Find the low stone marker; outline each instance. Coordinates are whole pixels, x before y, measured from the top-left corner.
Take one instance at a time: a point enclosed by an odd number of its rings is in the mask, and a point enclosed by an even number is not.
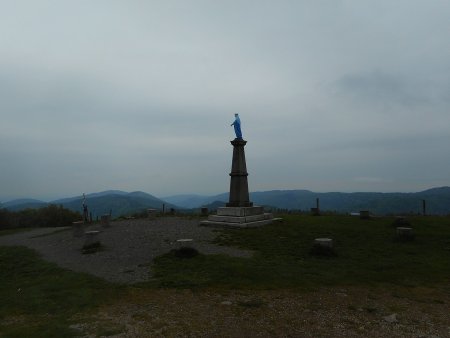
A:
[[[177,248],[178,249],[182,247],[187,246],[193,243],[193,239],[179,239],[175,241]]]
[[[360,211],[360,219],[370,219],[370,212],[367,210],[364,210]]]
[[[314,241],[314,245],[320,246],[323,247],[333,248],[333,240],[329,238],[316,238]]]
[[[157,211],[157,209],[147,209],[148,217],[148,219],[156,219]]]
[[[76,237],[82,237],[84,234],[84,221],[79,221],[75,222],[72,222],[73,228],[73,236]]]
[[[100,231],[87,231],[84,233],[85,237],[85,241],[83,247],[83,253],[91,253],[96,251],[100,246]]]
[[[192,258],[198,255],[200,253],[193,247],[188,245],[193,243],[193,239],[179,239],[175,241],[176,245],[176,249],[174,250],[175,254],[176,257],[185,259],[186,258]]]
[[[413,240],[415,236],[414,235],[413,229],[410,227],[397,227],[396,230],[396,236],[397,240],[405,241],[409,241]]]
[[[319,216],[320,214],[320,212],[318,208],[310,208],[311,214],[311,215],[315,216]]]
[[[327,238],[316,238],[314,241],[313,246],[310,252],[312,255],[319,256],[323,256],[327,257],[334,256],[336,255],[334,251],[333,239]]]
[[[109,227],[110,227],[110,216],[109,214],[105,214],[101,216],[101,224],[104,228]]]
[[[404,217],[402,216],[397,216],[392,224],[393,226],[398,227],[410,227],[411,225],[410,221]]]

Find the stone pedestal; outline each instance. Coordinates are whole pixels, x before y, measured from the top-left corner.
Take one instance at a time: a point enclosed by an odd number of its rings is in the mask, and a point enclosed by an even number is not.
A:
[[[215,226],[246,227],[256,227],[272,223],[275,219],[271,213],[264,213],[263,207],[255,206],[251,207],[224,207],[218,208],[216,215],[210,215],[207,221],[201,222],[201,225]]]
[[[218,208],[217,214],[209,216],[207,220],[201,222],[200,225],[224,227],[222,226],[235,227],[256,227],[272,223],[274,220],[273,215],[269,213],[264,213],[263,207],[254,206],[249,197],[248,181],[247,179],[248,175],[246,165],[244,147],[248,141],[240,139],[236,139],[230,142],[233,146],[233,152],[232,167],[230,175],[230,188],[229,201],[225,207]]]

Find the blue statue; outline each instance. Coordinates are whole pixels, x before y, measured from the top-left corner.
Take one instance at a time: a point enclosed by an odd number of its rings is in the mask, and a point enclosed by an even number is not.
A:
[[[235,117],[235,121],[230,125],[235,127],[234,128],[234,129],[236,136],[237,139],[243,139],[242,137],[241,126],[241,122],[238,114],[236,112]]]

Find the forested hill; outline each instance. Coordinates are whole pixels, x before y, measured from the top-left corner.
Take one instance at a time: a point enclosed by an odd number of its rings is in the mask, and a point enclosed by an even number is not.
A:
[[[369,210],[376,214],[395,214],[422,213],[423,200],[425,200],[427,213],[432,214],[450,214],[450,188],[438,188],[416,193],[341,193],[337,192],[323,193],[316,193],[304,190],[282,191],[258,192],[251,194],[252,200],[257,204],[274,206],[280,208],[307,210],[316,206],[316,199],[319,199],[320,210],[328,211],[345,212],[344,213],[363,210]]]
[[[112,212],[113,217],[128,215],[144,211],[149,208],[153,208],[161,210],[164,204],[167,211],[171,208],[179,208],[173,205],[144,192],[133,192],[129,193],[120,191],[107,191],[99,193],[89,194],[86,197],[86,202],[89,211],[94,218]],[[3,207],[12,211],[17,211],[29,208],[37,208],[44,207],[50,204],[61,205],[65,208],[82,213],[82,207],[83,199],[80,195],[76,197],[66,198],[49,202],[22,200],[11,201],[3,204]]]
[[[415,193],[377,193],[369,192],[347,193],[336,192],[322,193],[318,193],[305,190],[279,190],[259,192],[254,192],[250,194],[250,199],[257,205],[271,206],[276,208],[307,211],[316,206],[316,199],[319,198],[320,209],[324,211],[335,211],[341,213],[357,212],[361,210],[369,210],[374,213],[379,215],[392,214],[412,214],[422,213],[423,199],[426,203],[426,210],[428,214],[445,215],[450,214],[450,187],[439,187]],[[226,202],[228,198],[228,194],[220,194],[220,195],[205,197],[201,200],[198,196],[194,197],[197,203],[196,207],[204,206],[217,207],[217,201]],[[193,204],[186,201],[190,208]],[[176,196],[166,199],[170,201]]]
[[[338,192],[318,193],[306,190],[277,190],[251,193],[250,199],[256,205],[268,206],[283,209],[308,211],[317,204],[315,199],[319,199],[321,211],[333,211],[341,213],[357,212],[361,210],[368,210],[375,214],[383,215],[388,214],[413,214],[422,213],[423,200],[426,204],[426,210],[428,214],[443,215],[450,215],[450,187],[439,187],[415,193],[375,193],[371,192],[345,193]],[[140,212],[148,208],[162,209],[163,203],[167,211],[171,208],[178,209],[194,209],[203,206],[207,206],[212,210],[228,201],[228,193],[212,196],[186,195],[173,196],[161,199],[143,192],[106,191],[87,195],[87,204],[94,217],[112,212],[113,216],[129,215]],[[36,200],[17,200],[4,203],[0,207],[14,211],[26,209],[43,207],[49,204],[56,204],[75,211],[82,212],[82,196],[52,201],[48,203]]]

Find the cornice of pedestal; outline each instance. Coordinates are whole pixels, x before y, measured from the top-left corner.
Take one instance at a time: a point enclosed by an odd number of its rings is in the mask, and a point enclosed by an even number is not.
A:
[[[234,140],[230,141],[231,144],[236,147],[237,146],[245,146],[247,142],[248,141],[246,141],[242,139],[235,138]]]

